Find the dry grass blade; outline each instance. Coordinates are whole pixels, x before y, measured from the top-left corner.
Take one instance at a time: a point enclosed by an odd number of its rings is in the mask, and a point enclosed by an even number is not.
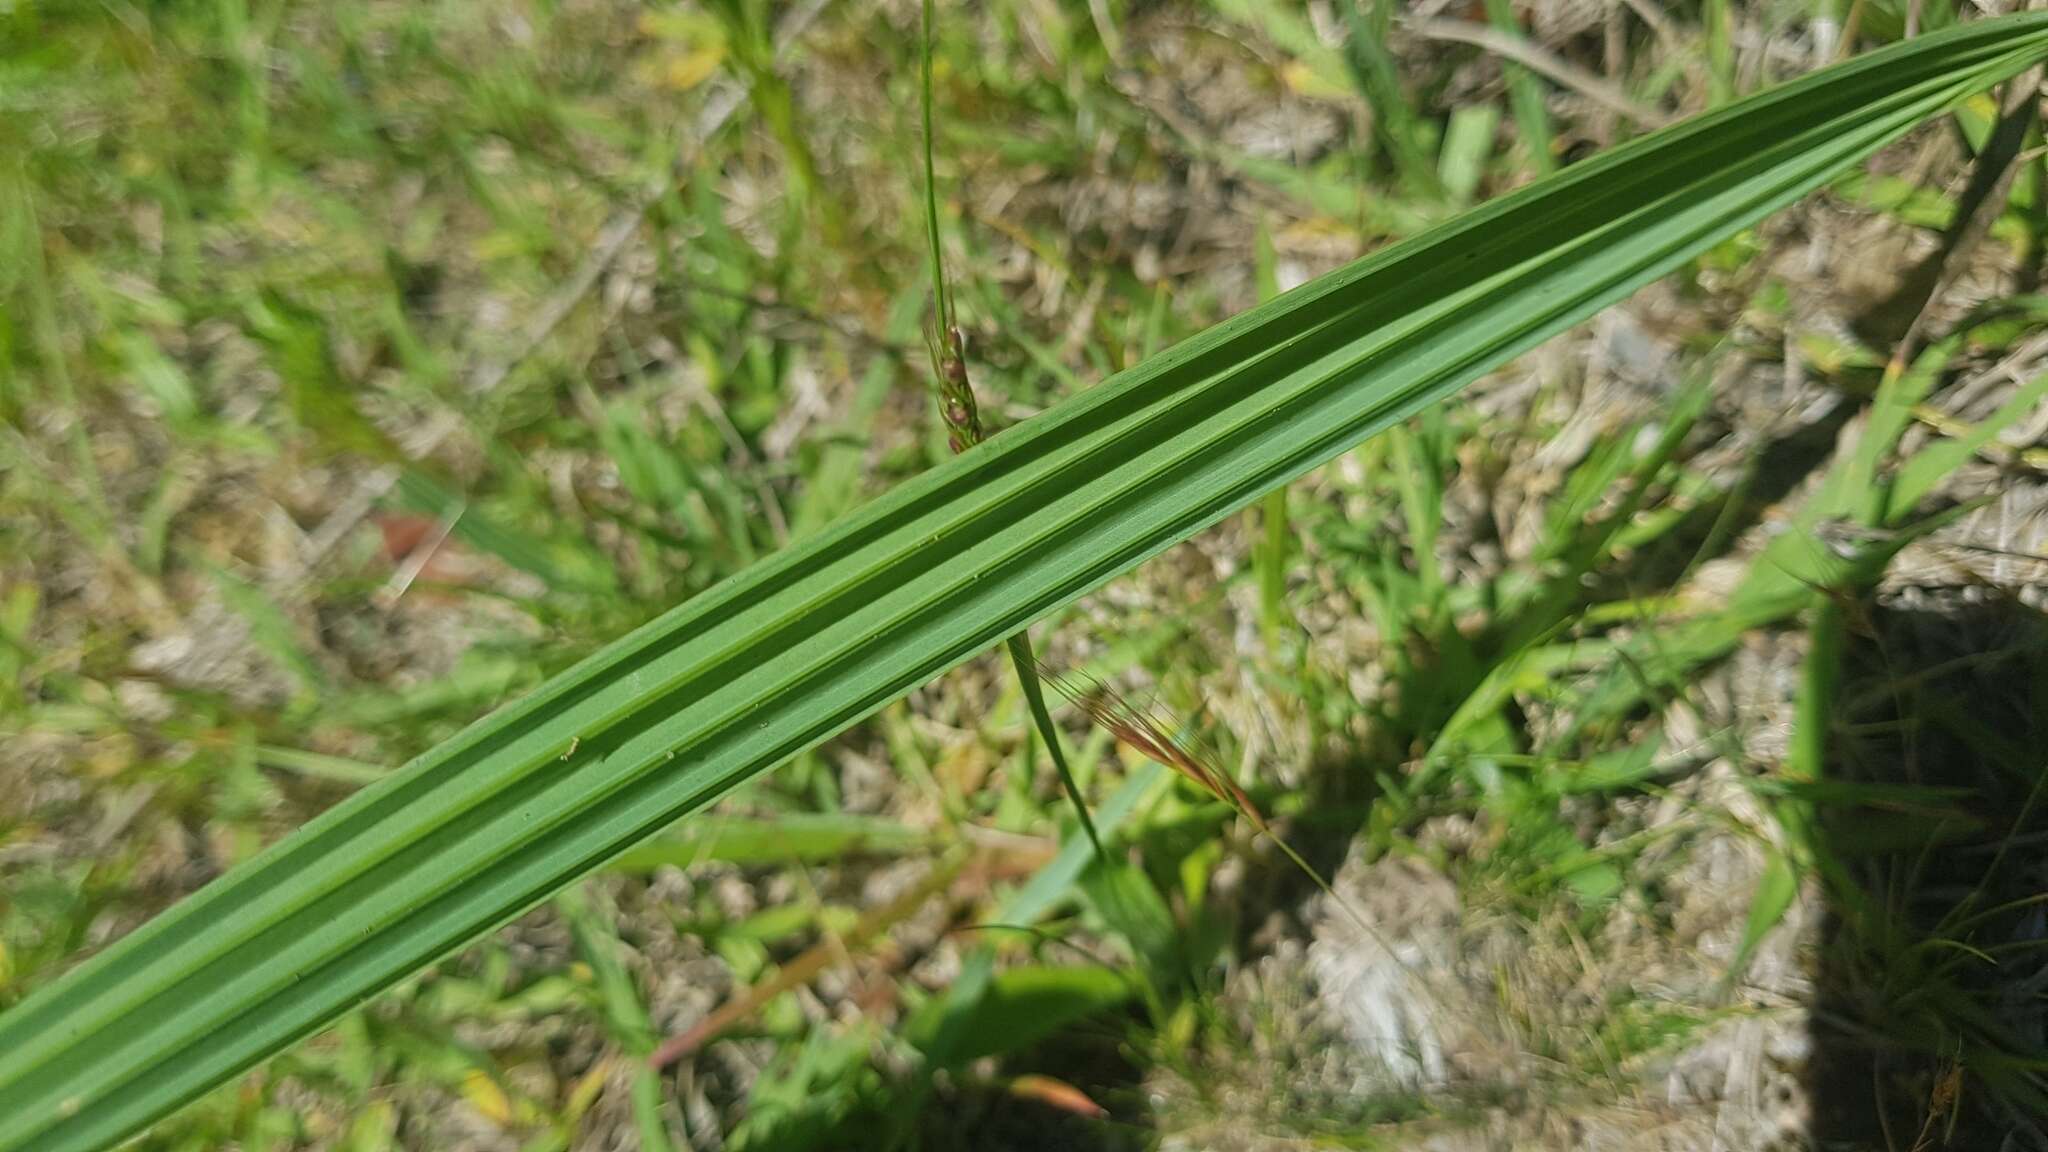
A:
[[[944,891],[959,874],[966,857],[958,854],[933,866],[924,879],[884,905],[864,913],[849,930],[820,942],[780,967],[771,976],[737,994],[693,1026],[668,1038],[646,1059],[649,1065],[659,1070],[683,1059],[748,1017],[781,994],[806,984],[830,967],[847,959],[847,949],[859,947],[917,912],[930,899]]]

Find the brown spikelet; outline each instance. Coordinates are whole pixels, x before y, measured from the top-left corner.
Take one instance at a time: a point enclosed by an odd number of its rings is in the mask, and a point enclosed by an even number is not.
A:
[[[1042,678],[1124,744],[1176,772],[1235,809],[1261,833],[1271,833],[1266,820],[1234,780],[1190,746],[1168,734],[1150,714],[1107,685],[1088,677],[1085,687],[1040,663],[1038,670]]]
[[[1150,715],[1109,686],[1084,675],[1085,686],[1038,661],[1037,674],[1119,740],[1162,765],[1170,768],[1233,808],[1307,876],[1366,936],[1391,952],[1393,948],[1367,918],[1273,828],[1240,787],[1219,767],[1186,742],[1171,737]],[[1428,1012],[1437,1011],[1427,992],[1418,992]]]
[[[980,442],[985,436],[969,377],[965,356],[965,339],[961,329],[947,318],[939,317],[936,321],[928,319],[925,324],[925,337],[936,377],[940,414],[949,431],[949,444],[956,454]]]

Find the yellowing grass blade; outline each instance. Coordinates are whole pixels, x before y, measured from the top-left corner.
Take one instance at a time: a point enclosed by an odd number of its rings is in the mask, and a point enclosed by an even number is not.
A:
[[[1811,188],[1929,116],[2048,54],[2048,16],[2023,16],[1962,26],[1850,62],[1655,134],[1548,179],[1239,316],[973,449],[630,635],[345,802],[0,1017],[0,1150],[97,1148],[125,1137],[521,911],[735,785],[838,732],[897,696],[1597,310]]]

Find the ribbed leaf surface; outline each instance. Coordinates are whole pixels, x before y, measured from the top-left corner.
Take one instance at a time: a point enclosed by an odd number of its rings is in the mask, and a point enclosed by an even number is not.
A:
[[[1399,420],[1789,202],[1935,112],[2048,54],[2048,15],[1969,24],[1830,69],[1618,149],[1287,294],[1125,372],[878,499],[830,530],[767,560],[616,643],[332,810],[0,1017],[0,1149],[93,1149],[127,1136],[509,918],[672,822],[1132,566]]]

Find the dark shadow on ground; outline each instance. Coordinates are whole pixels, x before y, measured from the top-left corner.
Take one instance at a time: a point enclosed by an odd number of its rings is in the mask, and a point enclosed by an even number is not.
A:
[[[1816,1149],[2048,1149],[2048,906],[2048,796],[2041,795],[2048,766],[2048,617],[1989,589],[1953,589],[1915,608],[1856,606],[1830,736],[1827,779],[1817,821],[1819,857],[1835,870],[1821,946],[1809,1073]]]
[[[1124,1041],[1128,1030],[1112,1015],[1064,1031],[1038,1044],[1007,1054],[985,1074],[947,1077],[919,1113],[915,1147],[922,1152],[1045,1152],[1136,1152],[1156,1142],[1141,1089],[1142,1070],[1132,1061]]]
[[[1120,1122],[1114,1117],[1088,1117],[1061,1106],[1022,1097],[1001,1087],[983,1085],[950,1092],[924,1117],[917,1146],[923,1152],[1138,1152],[1157,1143],[1147,1119],[1135,1123]]]

